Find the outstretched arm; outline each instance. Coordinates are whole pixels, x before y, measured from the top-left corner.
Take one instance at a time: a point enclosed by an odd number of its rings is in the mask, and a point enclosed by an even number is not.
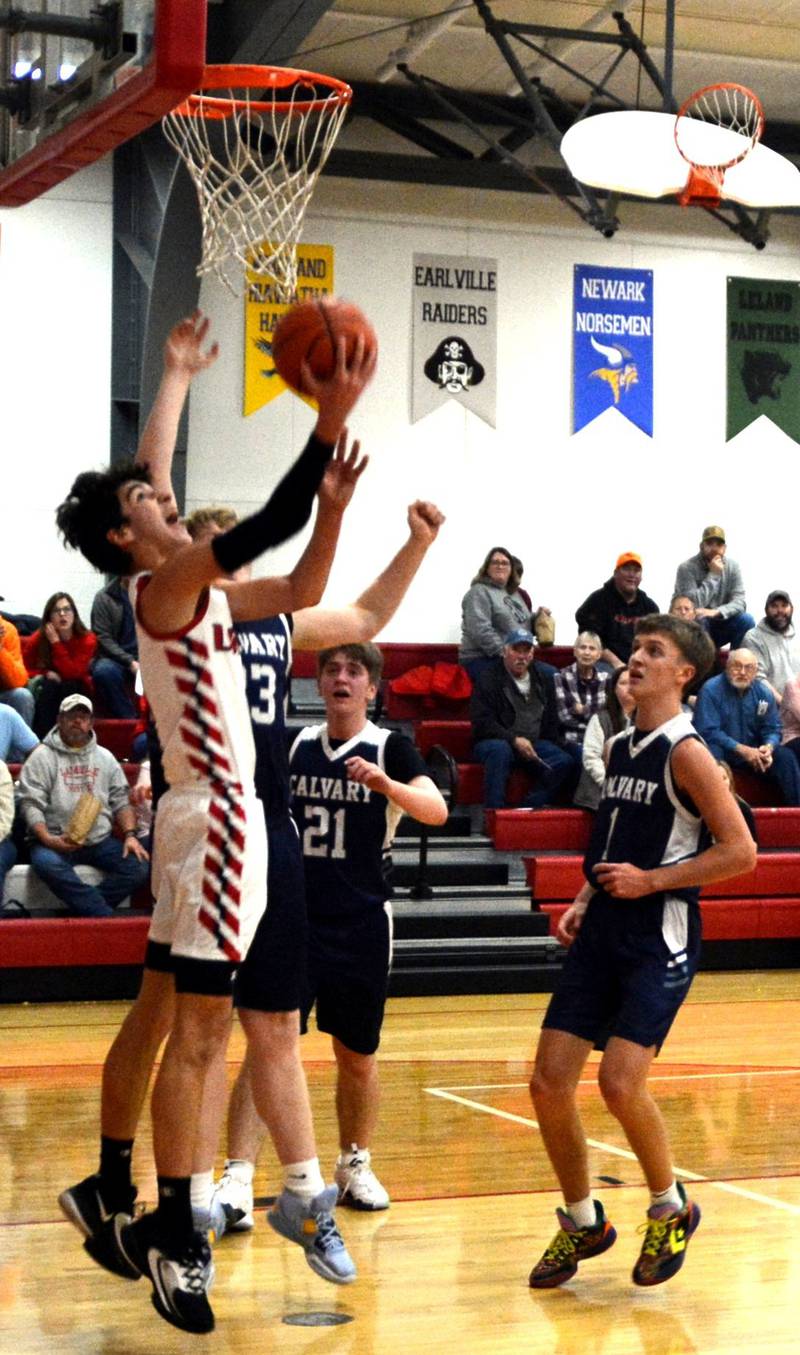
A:
[[[348,453],[347,432],[344,428],[339,438],[335,454],[328,464],[319,489],[317,514],[313,532],[306,548],[294,568],[288,575],[221,583],[227,594],[234,620],[257,620],[282,612],[294,612],[298,609],[313,606],[321,597],[327,582],[339,537],[342,517],[351,500],[359,479],[368,464],[368,457],[359,458],[360,444],[357,439]]]
[[[219,350],[216,342],[204,349],[210,321],[198,310],[173,326],[166,340],[163,357],[164,367],[160,385],[137,450],[135,460],[137,465],[148,466],[152,483],[160,503],[174,499],[172,481],[172,464],[178,427],[185,401],[193,378],[215,362]]]
[[[364,642],[373,638],[391,619],[401,602],[444,521],[444,516],[434,504],[417,500],[408,509],[409,538],[384,570],[354,603],[339,609],[316,607],[300,611],[294,615],[293,646],[299,649],[319,649],[331,644]]]

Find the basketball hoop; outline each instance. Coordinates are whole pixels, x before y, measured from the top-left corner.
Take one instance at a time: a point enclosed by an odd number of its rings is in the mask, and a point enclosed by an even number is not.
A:
[[[163,118],[163,132],[186,166],[195,184],[202,218],[202,254],[197,276],[213,273],[236,295],[244,288],[240,267],[274,281],[274,300],[287,303],[294,299],[297,281],[296,249],[305,213],[319,175],[336,140],[352,96],[350,86],[332,77],[294,69],[245,65],[206,66],[199,90]]]
[[[759,142],[764,127],[764,112],[758,97],[744,86],[733,83],[719,83],[702,88],[691,95],[680,108],[675,120],[674,137],[677,150],[690,167],[689,178],[677,198],[682,206],[693,204],[711,207],[720,206],[725,172],[741,162]]]

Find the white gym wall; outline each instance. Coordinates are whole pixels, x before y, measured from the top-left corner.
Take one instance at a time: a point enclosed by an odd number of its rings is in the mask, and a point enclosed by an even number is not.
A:
[[[703,525],[720,521],[728,533],[731,554],[743,565],[750,610],[760,616],[765,595],[774,585],[800,590],[789,523],[798,448],[764,419],[725,444],[725,277],[800,278],[797,220],[773,217],[774,238],[760,254],[699,212],[622,206],[623,230],[606,242],[555,202],[524,194],[488,194],[327,180],[320,182],[303,238],[334,245],[337,290],[369,312],[382,344],[378,374],[351,423],[372,460],[347,518],[327,597],[346,602],[377,573],[404,537],[405,506],[414,497],[433,497],[449,515],[447,524],[403,607],[385,633],[387,639],[458,639],[461,597],[488,547],[504,543],[526,562],[525,586],[557,615],[557,643],[571,643],[575,605],[609,576],[619,550],[638,549],[645,559],[644,587],[663,607],[668,604],[676,563],[694,551]],[[52,513],[76,472],[107,456],[109,411],[111,220],[110,168],[101,163],[25,209],[0,212],[1,365],[6,436],[3,592],[6,610],[39,611],[48,594],[61,586],[74,593],[86,615],[99,580],[55,538]],[[417,425],[409,424],[410,278],[413,252],[469,253],[498,259],[498,427],[493,431],[453,402]],[[249,419],[242,418],[243,305],[210,281],[200,295],[223,349],[217,365],[196,382],[191,405],[188,505],[229,501],[242,511],[260,504],[304,442],[314,414],[288,393]],[[572,268],[575,262],[651,267],[655,274],[655,437],[650,440],[612,410],[574,437],[570,433]],[[306,535],[261,562],[260,569],[290,567]]]

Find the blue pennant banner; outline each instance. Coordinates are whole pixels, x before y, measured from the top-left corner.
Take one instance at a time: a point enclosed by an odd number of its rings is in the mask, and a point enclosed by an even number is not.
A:
[[[653,431],[653,270],[574,265],[573,375],[573,433],[577,432],[610,407],[615,409],[651,437]]]

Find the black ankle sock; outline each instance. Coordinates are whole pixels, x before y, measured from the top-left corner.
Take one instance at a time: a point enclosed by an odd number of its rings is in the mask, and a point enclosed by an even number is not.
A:
[[[100,1166],[101,1192],[107,1207],[119,1206],[128,1207],[134,1189],[131,1178],[131,1165],[133,1140],[119,1140],[103,1135],[101,1139]]]
[[[191,1178],[176,1178],[158,1175],[157,1179],[158,1185],[158,1204],[156,1214],[159,1230],[168,1241],[177,1242],[188,1240],[193,1235],[194,1229],[190,1192]]]

